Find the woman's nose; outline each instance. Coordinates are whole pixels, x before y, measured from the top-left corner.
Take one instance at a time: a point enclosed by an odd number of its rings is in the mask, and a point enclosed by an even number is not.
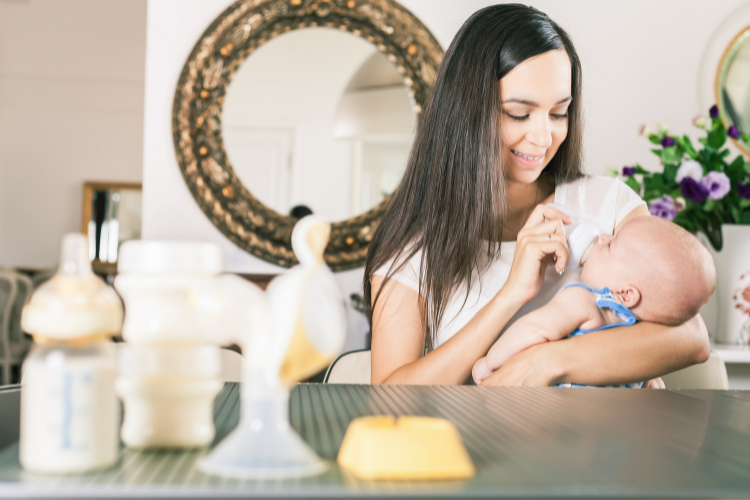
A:
[[[528,139],[534,146],[547,149],[552,143],[552,128],[549,119],[541,119],[534,124],[528,135]]]

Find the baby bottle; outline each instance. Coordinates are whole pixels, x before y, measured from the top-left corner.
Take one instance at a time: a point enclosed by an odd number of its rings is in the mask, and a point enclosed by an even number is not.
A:
[[[127,446],[137,448],[194,448],[209,444],[214,439],[213,402],[222,387],[219,348],[207,342],[198,327],[196,307],[191,290],[210,287],[221,271],[222,263],[220,250],[214,244],[174,242],[130,241],[123,244],[118,261],[118,274],[114,285],[125,301],[126,315],[122,333],[125,343],[120,350],[119,367],[116,389],[124,404],[124,418],[121,433],[122,440]]]
[[[581,268],[590,255],[591,251],[601,235],[601,231],[597,225],[593,221],[575,217],[572,212],[562,205],[550,202],[549,206],[559,211],[564,213],[574,220],[571,224],[565,225],[565,229],[569,250],[569,259],[566,268]]]
[[[106,468],[114,464],[118,456],[118,404],[114,389],[116,370],[115,344],[107,337],[119,333],[122,322],[122,304],[115,291],[93,273],[88,257],[88,242],[83,234],[68,234],[63,239],[59,271],[37,290],[23,310],[21,321],[23,330],[33,335],[34,345],[23,365],[19,462],[29,471],[44,473],[77,473]]]

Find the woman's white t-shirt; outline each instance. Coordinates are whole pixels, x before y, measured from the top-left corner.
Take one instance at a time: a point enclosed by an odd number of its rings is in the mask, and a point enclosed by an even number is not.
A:
[[[554,202],[566,206],[575,216],[595,221],[604,234],[613,234],[616,227],[631,211],[645,203],[632,189],[618,179],[604,176],[587,176],[571,183],[556,185]],[[475,280],[467,298],[465,288],[457,290],[447,305],[436,339],[435,348],[453,336],[483,307],[493,298],[505,283],[509,275],[514,254],[516,242],[502,242],[499,258],[485,267],[479,279]],[[546,304],[562,287],[579,279],[580,269],[567,269],[559,276],[551,265],[546,272],[544,284],[538,295],[522,307],[506,327],[513,323],[516,319]],[[418,251],[403,268],[390,277],[419,293],[419,272],[421,264],[422,252]],[[374,272],[375,275],[386,276],[392,265],[391,260]]]

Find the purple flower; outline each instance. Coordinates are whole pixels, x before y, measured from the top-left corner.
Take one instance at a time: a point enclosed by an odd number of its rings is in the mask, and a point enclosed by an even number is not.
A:
[[[708,197],[709,191],[705,186],[690,177],[685,177],[680,183],[680,189],[684,197],[688,200],[696,202],[704,202]]]
[[[742,184],[738,183],[737,185],[738,195],[741,198],[746,199],[750,199],[750,184]]]
[[[676,143],[675,139],[669,136],[665,136],[661,142],[661,145],[665,148],[670,147],[675,145]]]
[[[711,171],[705,175],[705,177],[701,180],[701,184],[708,190],[708,198],[715,200],[721,200],[731,190],[731,183],[728,177],[722,172]]]
[[[675,218],[677,211],[672,197],[666,195],[662,197],[654,200],[650,203],[649,211],[651,215],[659,217],[668,221],[671,221]]]
[[[740,131],[738,130],[736,126],[732,125],[733,126],[730,126],[727,133],[728,133],[729,137],[736,139],[740,137],[741,135]]]
[[[717,105],[715,104],[710,108],[709,113],[710,117],[714,119],[719,117],[719,110]]]
[[[636,171],[635,167],[625,166],[622,170],[622,175],[625,176],[629,177],[635,175]]]

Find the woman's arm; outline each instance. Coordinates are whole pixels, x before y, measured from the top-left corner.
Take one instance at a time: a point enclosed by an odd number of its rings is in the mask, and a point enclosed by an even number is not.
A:
[[[424,355],[425,336],[416,292],[393,280],[389,280],[373,313],[372,362],[371,380],[373,384],[387,383],[400,384],[464,384],[470,376],[474,362],[486,353],[502,329],[523,304],[502,290],[458,332],[441,346]],[[380,276],[372,276],[373,297],[382,285],[384,278]]]
[[[372,276],[372,296],[377,297],[382,286],[382,292],[375,302],[373,312],[372,363],[371,383],[430,384],[461,384],[469,379],[474,362],[485,354],[507,323],[520,308],[537,293],[543,281],[543,277],[552,255],[556,256],[555,266],[560,270],[564,269],[568,256],[563,223],[571,223],[565,214],[540,204],[532,212],[525,226],[519,233],[510,276],[499,292],[468,323],[446,342],[424,356],[425,327],[422,323],[422,314],[419,294],[394,280],[387,281],[381,276]]]
[[[631,326],[595,332],[569,339],[533,347],[515,356],[484,381],[482,385],[529,385],[544,386],[565,382],[589,385],[606,385],[644,381],[707,360],[710,353],[710,347],[707,331],[700,315],[682,325],[674,327],[642,322]]]

